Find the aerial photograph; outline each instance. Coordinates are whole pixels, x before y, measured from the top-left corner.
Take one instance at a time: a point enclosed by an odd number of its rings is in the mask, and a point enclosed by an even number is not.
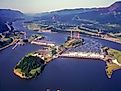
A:
[[[121,91],[121,0],[0,0],[0,91]]]

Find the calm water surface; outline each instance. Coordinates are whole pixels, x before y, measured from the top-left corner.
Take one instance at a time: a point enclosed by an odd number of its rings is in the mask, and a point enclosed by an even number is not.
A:
[[[12,47],[10,47],[0,52],[0,91],[46,91],[47,88],[51,88],[51,91],[56,91],[56,89],[61,89],[61,91],[121,91],[121,70],[116,71],[113,75],[111,79],[108,79],[105,73],[105,64],[104,62],[99,60],[85,59],[64,58],[60,58],[56,59],[48,64],[42,74],[37,77],[37,78],[30,80],[24,80],[14,75],[13,70],[14,67],[19,60],[26,54],[30,52],[35,51],[43,47],[33,45],[26,44],[28,45],[18,47],[14,50],[12,50]],[[59,44],[63,43],[66,37],[66,34],[62,33],[51,33],[53,34],[48,33],[44,33],[44,35],[48,36],[49,40],[52,40]],[[93,38],[94,40],[99,41],[103,45],[111,47],[117,49],[121,50],[121,46],[120,44],[107,41]],[[89,38],[90,37],[86,38],[83,36],[86,39],[91,39]]]

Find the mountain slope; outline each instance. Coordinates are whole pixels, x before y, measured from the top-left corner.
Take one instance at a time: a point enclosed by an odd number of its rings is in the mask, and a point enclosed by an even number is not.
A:
[[[108,10],[111,12],[115,12],[113,11],[117,12],[121,12],[121,1],[117,1],[119,2],[116,2],[109,7],[108,6]]]
[[[43,14],[44,15],[36,16],[39,17],[41,19],[48,20],[52,20],[53,18],[54,16],[56,20],[66,22],[74,22],[75,24],[75,21],[78,21],[78,23],[81,22],[79,23],[83,22],[83,20],[93,21],[94,22],[98,22],[104,24],[108,23],[115,24],[121,24],[121,1],[117,1],[119,2],[116,2],[110,6],[109,7],[99,8],[90,8],[82,9],[84,8],[76,9],[68,9],[57,11],[52,12]]]
[[[8,22],[9,22],[9,23],[14,21],[18,19],[23,19],[24,18],[24,14],[19,11],[12,10],[8,9],[0,9],[0,33],[5,32],[3,31],[8,31],[9,29],[5,23]]]

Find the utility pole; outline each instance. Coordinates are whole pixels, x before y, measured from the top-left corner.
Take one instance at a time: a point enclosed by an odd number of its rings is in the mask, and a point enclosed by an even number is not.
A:
[[[71,29],[71,38],[73,38],[73,31]]]

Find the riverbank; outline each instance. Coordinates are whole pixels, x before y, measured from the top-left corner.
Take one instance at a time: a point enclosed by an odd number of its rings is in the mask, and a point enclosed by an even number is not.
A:
[[[81,39],[76,39],[70,38],[72,39],[67,39],[67,41],[62,45],[58,46],[54,45],[56,46],[50,46],[42,50],[39,50],[35,52],[31,53],[30,53],[20,60],[20,62],[16,65],[14,69],[14,73],[21,78],[29,79],[35,77],[39,74],[45,69],[43,69],[43,65],[44,65],[52,61],[53,59],[58,58],[61,53],[65,51],[64,50],[68,49],[69,48],[76,47],[81,44],[83,44],[83,40]],[[34,66],[37,65],[37,67],[33,67],[33,63],[35,63],[37,64],[34,64]],[[38,62],[42,62],[40,63],[38,63]],[[37,63],[37,59],[38,61]]]
[[[64,57],[64,56],[69,57],[84,58],[99,59],[103,60],[106,64],[106,70],[105,68],[106,72],[106,73],[109,79],[110,77],[111,79],[111,76],[114,70],[116,71],[116,70],[120,68],[120,65],[115,64],[118,63],[114,60],[112,59],[110,59],[109,54],[105,54],[106,51],[104,50],[103,54],[101,51],[101,54],[97,53],[87,53],[83,52],[77,53],[73,52],[68,54],[70,55],[66,54],[65,54],[68,49],[73,47],[74,48],[78,47],[78,46],[83,44],[84,40],[82,39],[78,39],[74,38],[76,39],[72,38],[72,39],[70,38],[69,40],[65,41],[65,43],[59,46],[54,46],[46,47],[46,49],[40,50],[37,51],[32,54],[32,56],[37,57],[38,57],[43,60],[44,60],[45,65],[46,64],[52,61],[52,60],[61,56]],[[117,66],[111,65],[114,64]]]
[[[121,40],[117,38],[106,36],[105,37],[101,37],[101,39],[102,39],[114,42],[119,43],[121,44]]]
[[[23,79],[27,79],[28,78],[24,76],[22,72],[16,69],[13,70],[13,71],[15,75],[16,75]]]
[[[1,51],[15,44],[18,40],[19,39],[13,39],[13,41],[9,44],[1,48],[0,47],[0,51]]]
[[[99,35],[95,33],[93,35],[86,33],[83,34],[87,35],[91,37],[98,38],[103,40],[112,41],[110,42],[120,43],[121,45],[121,39],[119,38],[109,36],[105,34],[101,34]]]
[[[108,77],[109,78],[111,78],[114,72],[121,69],[121,66],[117,65],[118,64],[106,62],[106,65],[105,70]]]
[[[108,78],[112,78],[111,77],[114,71],[115,72],[117,70],[121,69],[121,51],[116,50],[111,48],[106,47],[102,47],[101,49],[101,53],[86,52],[80,52],[82,51],[77,52],[69,51],[61,54],[60,57],[64,57],[68,58],[66,57],[73,58],[82,58],[86,59],[84,58],[88,59],[86,58],[91,59],[99,59],[105,62],[106,66],[105,68],[106,74]]]
[[[105,68],[107,76],[109,77],[107,78],[111,78],[112,75],[114,71],[121,69],[121,51],[118,51],[118,50],[106,47],[102,48],[103,52],[104,50],[105,57],[104,61],[106,62],[106,68]]]
[[[43,71],[45,64],[44,60],[43,60],[40,58],[36,56],[33,56],[33,54],[28,54],[30,55],[27,55],[23,58],[22,59],[14,68],[13,70],[16,75],[23,79],[29,79],[33,78],[37,76]]]

